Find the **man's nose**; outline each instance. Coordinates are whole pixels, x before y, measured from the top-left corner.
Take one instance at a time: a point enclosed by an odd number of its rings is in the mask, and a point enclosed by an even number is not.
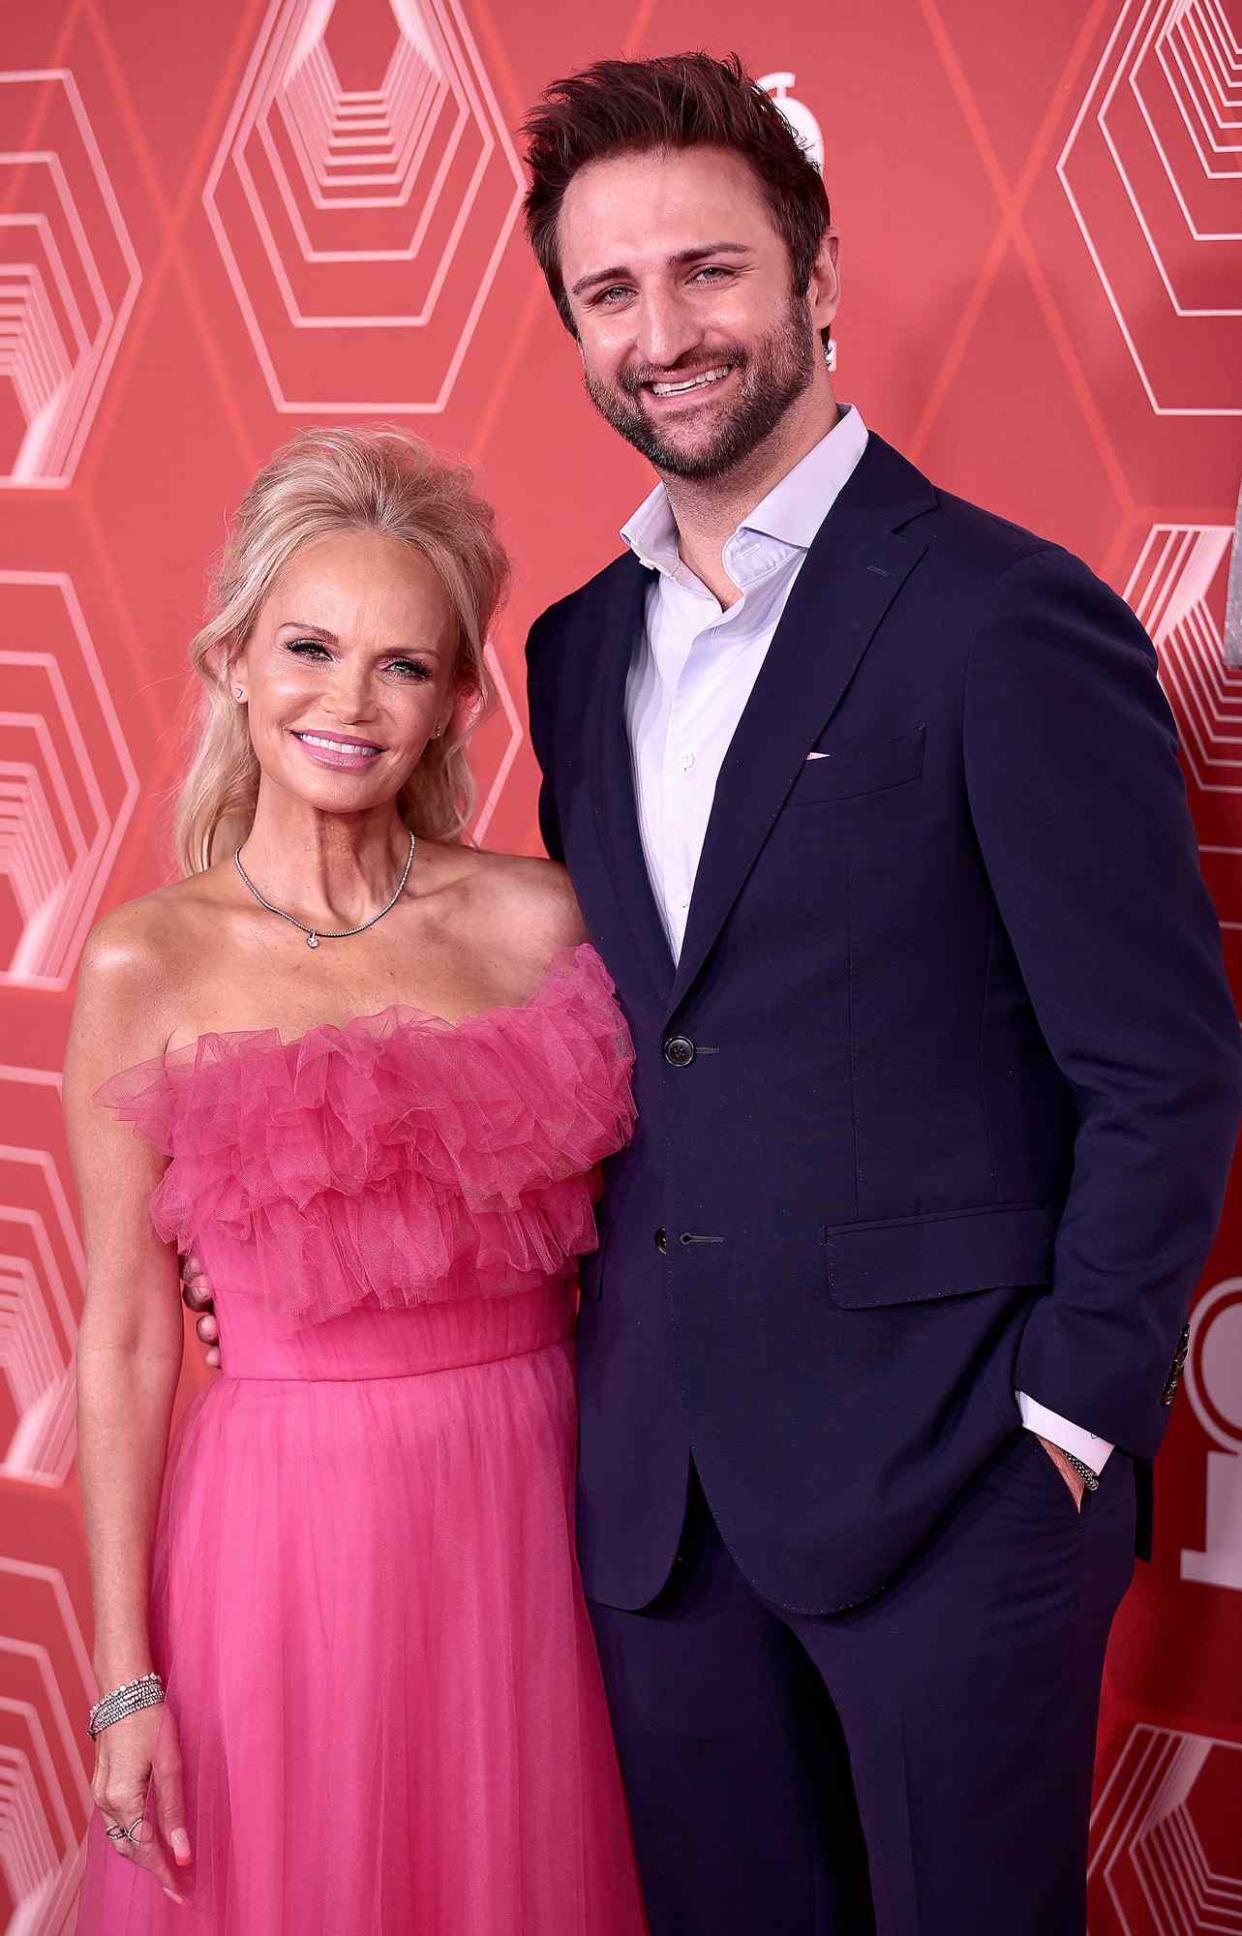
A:
[[[659,370],[670,369],[698,344],[701,333],[698,323],[688,306],[670,292],[648,294],[642,305],[636,344],[637,353],[644,364]]]

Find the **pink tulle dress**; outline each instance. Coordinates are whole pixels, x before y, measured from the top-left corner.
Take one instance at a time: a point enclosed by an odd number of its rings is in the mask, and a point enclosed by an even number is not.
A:
[[[174,1905],[151,1876],[113,1853],[93,1819],[78,1929],[108,1936],[181,1929],[264,1936],[631,1936],[645,1928],[599,1671],[574,1558],[575,1399],[572,1352],[575,1257],[594,1246],[595,1165],[631,1132],[630,1043],[600,958],[585,945],[560,954],[529,1001],[452,1024],[399,1006],[284,1043],[276,1031],[216,1034],[112,1080],[100,1096],[170,1158],[151,1208],[160,1235],[198,1251],[213,1282],[224,1342],[224,1369],[188,1408],[169,1459],[152,1572],[153,1647],[180,1734],[194,1865],[180,1874],[191,1906]]]

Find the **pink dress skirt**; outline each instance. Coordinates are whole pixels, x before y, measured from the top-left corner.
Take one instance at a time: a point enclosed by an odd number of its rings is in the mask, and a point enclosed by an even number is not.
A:
[[[645,1928],[600,1676],[574,1555],[573,1260],[594,1243],[595,1166],[632,1128],[629,1040],[599,958],[586,946],[560,957],[531,1001],[451,1025],[403,1008],[282,1043],[273,1032],[219,1035],[115,1079],[101,1095],[170,1157],[151,1209],[161,1234],[202,1254],[217,1293],[226,1368],[187,1410],[169,1460],[152,1571],[152,1635],[182,1753],[193,1866],[177,1874],[190,1906],[177,1907],[92,1824],[78,1930],[108,1936],[194,1929],[260,1936],[635,1936]]]

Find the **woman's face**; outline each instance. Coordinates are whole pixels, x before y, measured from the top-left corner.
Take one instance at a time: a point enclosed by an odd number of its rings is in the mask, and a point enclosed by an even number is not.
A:
[[[229,684],[245,689],[251,739],[264,779],[325,812],[363,812],[397,798],[432,736],[450,720],[456,691],[455,623],[451,603],[438,575],[422,555],[400,540],[370,530],[336,534],[304,547],[280,572],[260,611],[250,639],[231,670]]]

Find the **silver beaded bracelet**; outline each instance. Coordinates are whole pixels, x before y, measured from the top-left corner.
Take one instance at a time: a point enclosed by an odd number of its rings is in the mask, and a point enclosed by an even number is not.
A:
[[[1097,1492],[1099,1485],[1099,1477],[1096,1472],[1074,1454],[1067,1452],[1062,1448],[1058,1448],[1070,1466],[1083,1481],[1085,1489],[1090,1492]]]
[[[104,1697],[91,1708],[88,1720],[88,1733],[92,1739],[109,1726],[145,1708],[163,1703],[165,1699],[164,1685],[158,1673],[151,1672],[138,1679],[122,1685]]]

